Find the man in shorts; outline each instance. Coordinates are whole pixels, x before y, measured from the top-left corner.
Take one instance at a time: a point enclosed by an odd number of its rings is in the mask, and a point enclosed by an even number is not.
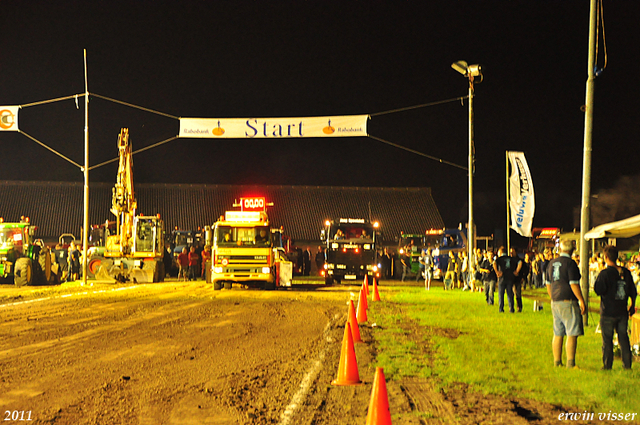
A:
[[[577,337],[584,335],[582,316],[587,312],[580,285],[581,274],[577,265],[571,256],[574,249],[572,241],[563,239],[560,243],[560,256],[550,261],[546,269],[545,280],[547,290],[551,300],[551,306],[553,317],[553,325],[554,337],[552,343],[552,348],[555,366],[562,366],[562,349],[565,335],[567,337],[566,346],[567,368],[575,368],[575,357],[577,345]]]

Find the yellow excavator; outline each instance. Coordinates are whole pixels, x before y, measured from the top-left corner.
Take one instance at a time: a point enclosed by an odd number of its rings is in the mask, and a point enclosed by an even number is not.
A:
[[[160,282],[164,280],[165,273],[163,261],[164,247],[164,232],[163,223],[159,214],[155,216],[136,215],[137,204],[133,184],[133,173],[132,150],[129,140],[129,133],[127,128],[122,128],[118,138],[119,164],[116,184],[113,189],[111,212],[116,216],[116,235],[105,235],[105,242],[104,259],[96,276],[99,278],[108,276],[119,282],[135,282],[139,283]]]

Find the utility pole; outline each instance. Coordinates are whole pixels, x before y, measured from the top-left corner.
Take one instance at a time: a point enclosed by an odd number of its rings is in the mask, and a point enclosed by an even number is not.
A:
[[[474,111],[473,107],[474,93],[474,77],[480,77],[479,83],[483,80],[483,76],[481,66],[477,64],[472,65],[468,65],[466,61],[458,61],[451,65],[452,68],[467,78],[469,83],[469,92],[468,96],[469,100],[469,144],[468,167],[468,187],[469,213],[467,229],[468,247],[468,259],[469,269],[474,265],[475,247],[475,236],[473,192],[473,183],[475,156],[474,135]]]
[[[593,107],[595,75],[595,63],[596,59],[595,55],[596,33],[596,0],[590,0],[590,7],[589,42],[588,64],[587,65],[588,75],[586,87],[584,137],[583,160],[583,173],[580,240],[580,256],[581,288],[587,309],[583,317],[583,324],[588,327],[589,279],[589,247],[585,238],[590,226],[591,169],[592,143],[593,121]]]
[[[89,129],[88,115],[89,97],[87,75],[86,48],[84,51],[85,94],[85,124],[84,133],[85,155],[85,162],[83,170],[84,176],[84,214],[82,238],[83,248],[83,254],[82,271],[83,275],[82,280],[82,285],[86,285],[88,272],[87,268],[88,260],[88,251],[87,247],[88,243],[89,213]]]

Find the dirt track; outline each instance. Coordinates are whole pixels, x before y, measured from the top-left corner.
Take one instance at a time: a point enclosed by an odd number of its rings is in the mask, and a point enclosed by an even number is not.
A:
[[[88,293],[2,307],[0,314],[3,319],[0,328],[0,371],[0,405],[3,411],[31,411],[35,423],[161,424],[168,423],[279,423],[282,411],[302,380],[303,366],[321,343],[324,329],[338,311],[336,303],[319,299],[307,303],[305,292],[216,291],[201,283],[163,284],[141,286],[113,291],[114,287],[88,288]]]
[[[18,288],[0,285],[0,406],[5,420],[8,412],[30,412],[33,424],[365,424],[376,357],[375,329],[361,324],[362,343],[355,346],[362,386],[338,387],[329,384],[336,374],[349,296],[357,288],[344,286],[308,290],[268,291],[239,289],[216,291],[202,282],[170,283],[129,286],[99,285],[81,288]],[[524,424],[534,419],[536,424],[556,423],[558,408],[544,403],[479,395],[463,384],[443,392],[434,392],[432,381],[413,379],[387,382],[394,424],[499,423]],[[415,341],[424,351],[424,359],[430,359],[429,331],[407,320],[403,337]],[[391,305],[401,313],[400,305]]]

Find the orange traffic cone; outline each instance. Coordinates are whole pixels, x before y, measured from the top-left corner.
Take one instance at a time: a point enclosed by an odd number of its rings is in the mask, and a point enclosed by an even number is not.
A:
[[[360,333],[357,319],[353,302],[354,301],[350,300],[349,305],[348,318],[347,323],[349,323],[351,327],[352,335],[354,343],[363,342]]]
[[[352,334],[351,325],[347,322],[345,326],[345,330],[342,344],[341,355],[338,370],[338,377],[330,383],[333,385],[339,385],[344,386],[361,384],[358,369]]]
[[[369,291],[368,278],[366,274],[365,274],[363,282],[363,287],[365,288],[366,296],[370,295],[369,294]]]
[[[366,297],[364,294],[364,292],[362,288],[359,295],[359,297],[357,309],[357,315],[356,313],[358,323],[363,323],[368,321],[368,317],[367,316],[365,302],[366,304]]]
[[[368,310],[368,297],[369,293],[368,290],[367,290],[363,288],[361,291],[363,294],[363,301],[365,310]]]
[[[373,282],[373,295],[372,300],[373,302],[377,301],[381,301],[379,294],[377,282],[377,281],[374,277]]]
[[[366,425],[392,425],[388,399],[388,396],[383,368],[377,366],[373,384],[367,418]]]

